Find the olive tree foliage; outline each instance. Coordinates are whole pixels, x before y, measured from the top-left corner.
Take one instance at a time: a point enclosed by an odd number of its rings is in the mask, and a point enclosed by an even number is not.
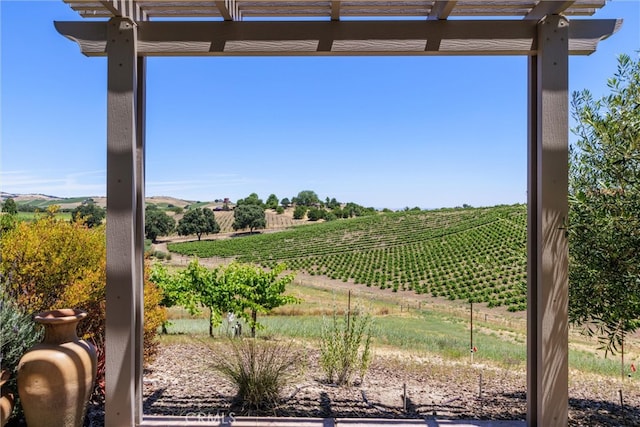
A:
[[[145,209],[145,234],[146,238],[151,240],[154,244],[156,242],[158,236],[166,236],[172,233],[176,226],[175,220],[166,213],[154,205],[147,205]]]
[[[244,204],[242,205],[238,205],[234,210],[234,221],[232,225],[233,229],[237,231],[238,230],[249,228],[251,233],[256,229],[262,229],[266,227],[265,209],[261,206],[256,204]]]
[[[180,236],[194,235],[195,234],[200,241],[203,234],[214,234],[220,232],[220,227],[212,210],[208,208],[196,208],[192,209],[189,209],[178,222],[177,231]]]
[[[620,55],[616,74],[607,83],[610,93],[596,100],[588,90],[574,93],[572,100],[572,113],[578,124],[573,130],[578,138],[570,153],[570,202],[568,235],[570,248],[569,291],[570,300],[569,311],[570,321],[575,324],[585,325],[587,332],[598,336],[606,352],[620,350],[626,334],[636,331],[640,324],[640,61],[635,61],[626,55]]]

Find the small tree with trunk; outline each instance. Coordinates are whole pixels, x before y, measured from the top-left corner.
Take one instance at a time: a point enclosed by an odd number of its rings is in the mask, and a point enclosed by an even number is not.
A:
[[[154,206],[148,205],[145,210],[145,237],[155,243],[158,236],[166,236],[173,232],[175,228],[175,220],[163,211]]]
[[[177,227],[178,234],[182,236],[191,235],[195,234],[200,241],[203,234],[216,233],[220,232],[220,227],[216,220],[215,215],[211,209],[205,208],[195,208],[193,209],[189,209],[180,220]]]
[[[266,271],[258,267],[249,265],[231,264],[227,269],[226,274],[233,278],[231,281],[238,284],[237,289],[242,289],[242,296],[246,308],[249,309],[251,316],[249,320],[249,325],[251,329],[251,336],[255,338],[256,327],[260,327],[257,318],[258,313],[267,313],[276,308],[287,304],[298,303],[299,299],[289,295],[284,294],[287,285],[294,281],[294,274],[282,274],[286,268],[286,264],[280,264],[268,271]]]
[[[255,204],[244,204],[236,207],[234,211],[234,221],[232,225],[234,230],[239,230],[249,228],[251,233],[256,229],[262,229],[266,227],[266,221],[264,208],[262,206]]]

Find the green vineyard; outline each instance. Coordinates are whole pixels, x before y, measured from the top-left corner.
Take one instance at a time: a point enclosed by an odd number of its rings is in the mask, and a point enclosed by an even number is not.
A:
[[[293,227],[280,232],[221,240],[169,244],[169,251],[205,258],[214,256],[235,258],[240,261],[257,263],[270,268],[280,262],[285,262],[289,269],[338,280],[395,291],[408,290],[437,297],[486,303],[490,306],[505,306],[512,312],[526,309],[526,205],[513,205],[484,208],[452,209],[382,213],[378,215]]]

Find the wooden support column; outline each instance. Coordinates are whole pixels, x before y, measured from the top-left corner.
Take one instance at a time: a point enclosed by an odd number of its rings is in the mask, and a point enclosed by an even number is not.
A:
[[[568,57],[569,23],[563,16],[551,15],[538,23],[537,54],[529,59],[528,218],[528,381],[528,426],[566,426],[568,422],[568,244],[565,229],[568,213]]]
[[[146,110],[146,58],[139,56],[137,60],[136,124],[136,212],[135,261],[137,269],[136,275],[139,285],[135,286],[135,315],[136,319],[135,352],[135,376],[136,418],[137,422],[142,422],[143,366],[144,306],[144,250],[145,228],[145,158]]]
[[[107,109],[107,277],[106,300],[106,427],[132,426],[136,424],[136,342],[139,320],[136,313],[142,286],[141,271],[138,260],[140,245],[138,234],[140,226],[137,215],[140,180],[141,175],[138,151],[138,136],[136,127],[137,113],[137,84],[136,31],[135,26],[128,18],[111,18],[107,25],[108,82]]]

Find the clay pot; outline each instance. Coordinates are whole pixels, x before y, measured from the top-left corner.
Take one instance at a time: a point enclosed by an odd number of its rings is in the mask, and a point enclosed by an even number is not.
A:
[[[87,313],[80,310],[63,309],[43,312],[36,315],[34,320],[44,326],[45,332],[43,342],[37,344],[24,354],[19,363],[17,377],[18,391],[28,427],[52,426],[82,427],[88,401],[91,394],[96,373],[96,351],[93,345],[76,337],[76,327],[78,322],[86,317]]]
[[[6,390],[2,388],[9,378],[10,374],[9,370],[2,370],[0,373],[0,390],[2,390],[0,397],[0,427],[4,426],[7,422],[12,413],[14,405],[14,396]]]

